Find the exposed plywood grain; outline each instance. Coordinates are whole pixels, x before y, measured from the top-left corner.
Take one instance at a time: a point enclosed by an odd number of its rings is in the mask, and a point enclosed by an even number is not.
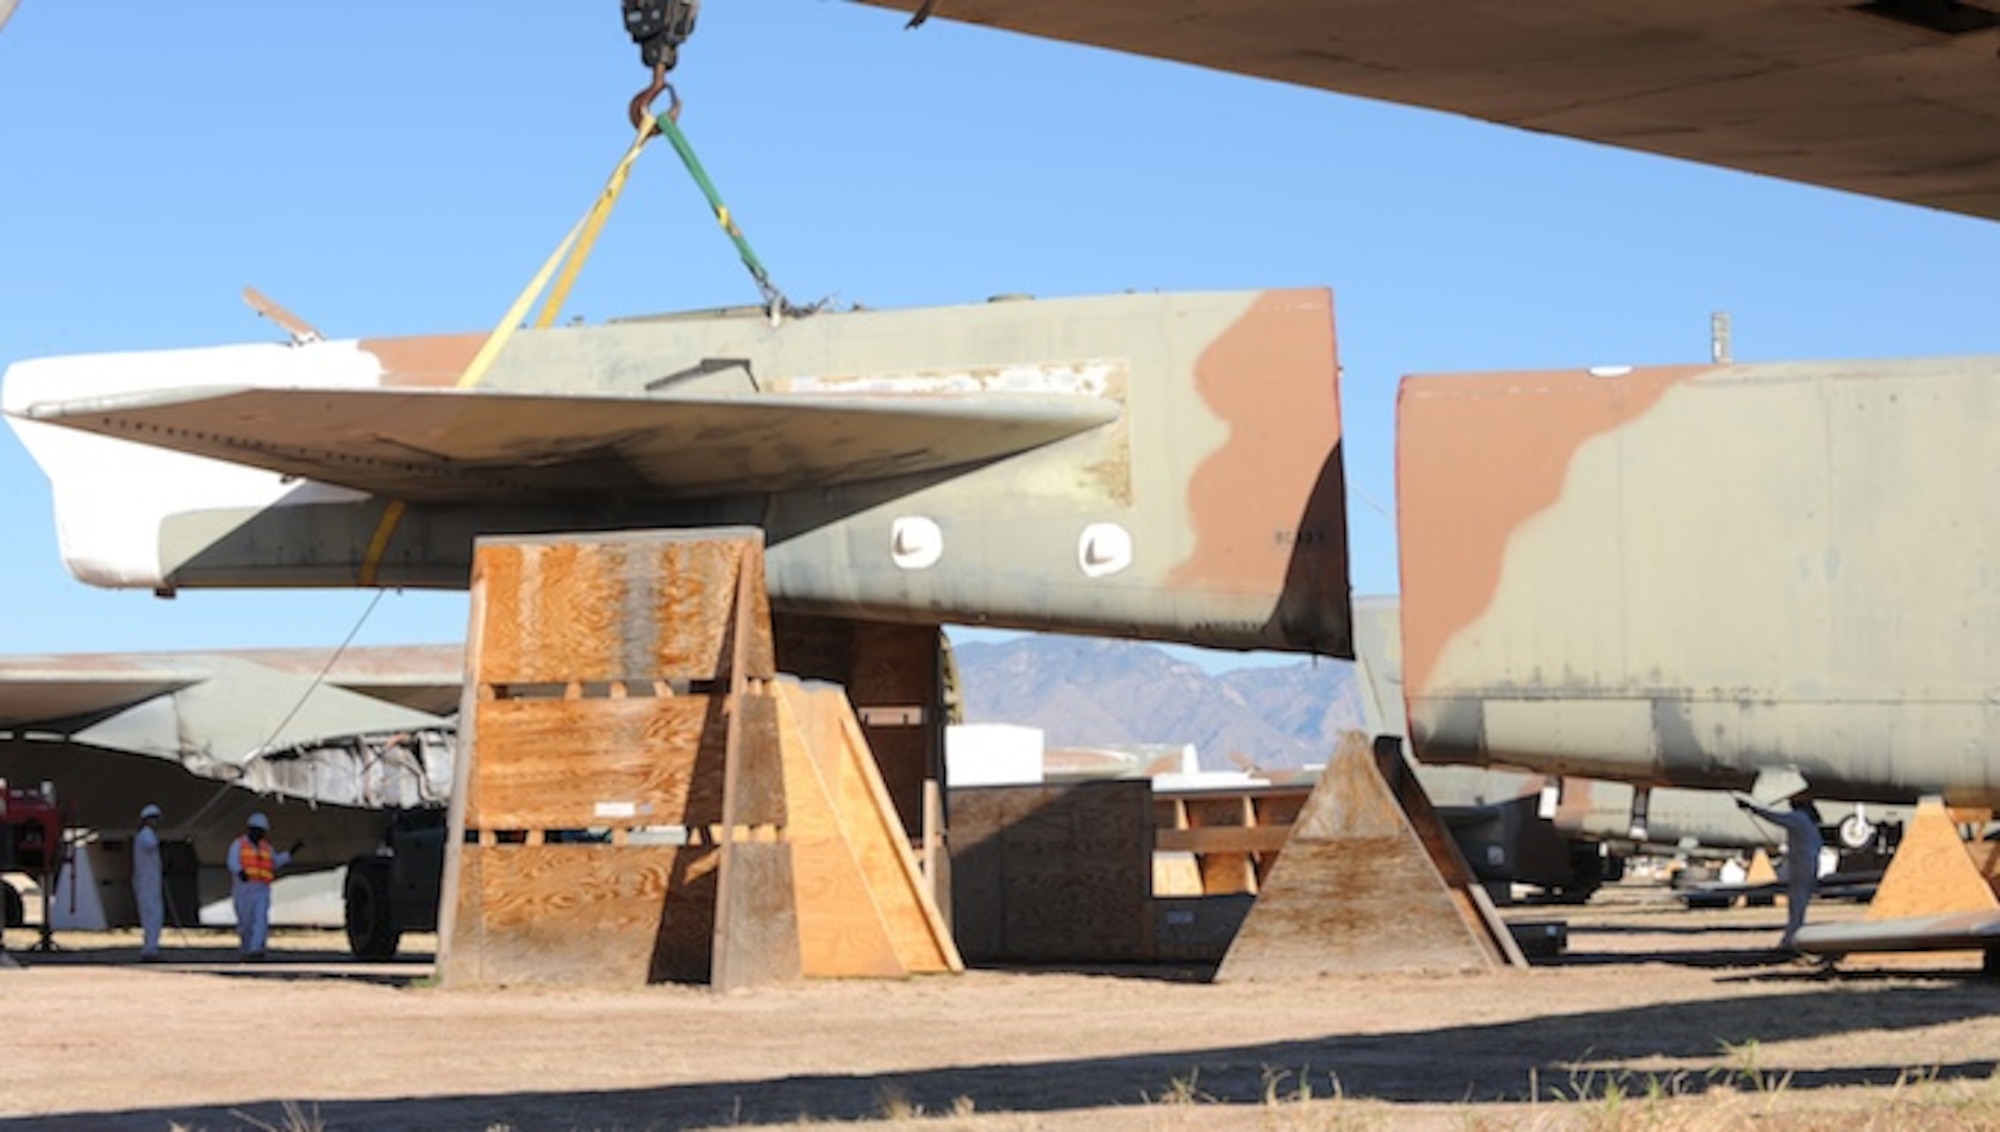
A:
[[[978,961],[1141,961],[1152,957],[1151,883],[1153,863],[1152,799],[1148,782],[1130,781],[1064,785],[979,788],[953,791],[953,906],[960,943],[967,956]]]
[[[1920,802],[1871,902],[1866,919],[1876,921],[1956,912],[2000,910],[1993,883],[1969,851],[1950,812],[1933,798]]]
[[[480,701],[475,706],[476,762],[465,795],[465,819],[469,828],[552,829],[641,825],[707,825],[722,820],[722,765],[726,724],[724,701],[720,697],[688,696],[663,698]]]
[[[1178,852],[1156,853],[1154,857],[1152,886],[1155,898],[1168,897],[1198,897],[1203,894],[1200,875],[1196,859],[1192,853]]]
[[[901,977],[908,973],[897,952],[859,861],[842,828],[805,729],[780,700],[780,731],[789,819],[786,838],[795,848],[793,864],[802,972],[806,977]]]
[[[936,973],[961,970],[963,963],[951,933],[924,882],[912,852],[908,833],[897,815],[846,698],[836,689],[809,690],[794,684],[784,684],[780,692],[810,742],[829,744],[831,749],[814,752],[834,812],[862,870],[901,963],[911,973]]]
[[[453,937],[440,956],[441,976],[449,983],[558,983],[640,985],[652,977],[668,911],[713,900],[701,894],[714,850],[671,846],[621,847],[597,844],[461,846],[462,865]]]
[[[625,595],[622,554],[598,545],[572,542],[481,544],[475,549],[474,578],[487,584],[482,651],[473,659],[478,683],[557,683],[573,679],[614,679],[626,675],[615,661],[623,635],[621,620]]]
[[[1468,897],[1449,883],[1433,858],[1431,844],[1414,828],[1365,738],[1350,733],[1333,756],[1294,825],[1292,835],[1216,974],[1217,981],[1299,978],[1321,974],[1410,969],[1483,969],[1495,964],[1499,954],[1481,925],[1467,920]]]
[[[1196,859],[1203,893],[1216,895],[1253,894],[1258,891],[1258,877],[1251,855],[1240,852],[1212,852],[1198,855]]]
[[[1217,975],[1217,981],[1293,978],[1376,970],[1477,968],[1487,966],[1486,956],[1463,924],[1441,884],[1410,884],[1406,878],[1421,865],[1418,849],[1407,839],[1398,837],[1296,842],[1283,854]]]
[[[475,554],[475,580],[491,580],[482,653],[477,661],[476,680],[488,684],[532,684],[653,678],[703,680],[717,678],[733,649],[739,577],[745,574],[752,631],[742,644],[743,672],[766,679],[775,673],[768,633],[769,611],[761,569],[761,536],[691,538],[640,532],[614,537],[563,536],[542,540],[482,540]]]

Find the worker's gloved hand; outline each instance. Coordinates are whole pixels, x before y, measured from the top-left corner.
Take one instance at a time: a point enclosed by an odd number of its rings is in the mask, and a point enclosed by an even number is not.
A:
[[[237,879],[242,882],[247,883],[249,879],[246,872],[239,870],[236,874]]]
[[[304,839],[300,839],[295,841],[288,851],[291,854],[295,855],[304,847],[306,843]]]

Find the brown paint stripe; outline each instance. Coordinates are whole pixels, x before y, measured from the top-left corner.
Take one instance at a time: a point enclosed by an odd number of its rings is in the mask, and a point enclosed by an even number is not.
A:
[[[1621,377],[1596,377],[1582,371],[1562,371],[1408,377],[1398,394],[1397,477],[1406,699],[1426,691],[1446,644],[1487,609],[1497,593],[1507,544],[1520,525],[1557,502],[1575,454],[1589,440],[1629,424],[1653,408],[1669,388],[1712,371],[1709,366],[1639,368]]]
[[[359,342],[360,349],[376,357],[382,368],[380,384],[385,387],[413,387],[446,388],[454,386],[486,339],[486,334],[469,334],[363,339]]]
[[[1274,593],[1284,582],[1301,521],[1327,461],[1341,440],[1332,298],[1326,290],[1300,289],[1266,292],[1197,359],[1195,370],[1196,389],[1209,409],[1229,426],[1229,437],[1189,477],[1187,506],[1196,541],[1192,555],[1169,572],[1169,584]],[[1345,532],[1337,522],[1315,546],[1344,556]]]

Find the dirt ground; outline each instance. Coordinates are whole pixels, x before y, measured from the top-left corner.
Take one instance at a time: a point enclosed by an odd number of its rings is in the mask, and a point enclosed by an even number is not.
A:
[[[1972,968],[1829,972],[1770,954],[1782,909],[1687,912],[1658,888],[1619,886],[1584,908],[1510,908],[1509,918],[1568,920],[1570,944],[1562,960],[1525,971],[1328,978],[1279,984],[1211,985],[1203,968],[975,972],[892,983],[837,982],[728,995],[678,985],[615,991],[437,989],[426,952],[389,966],[348,963],[336,932],[281,932],[266,963],[238,965],[226,934],[169,935],[169,962],[139,966],[132,933],[59,935],[60,954],[26,953],[33,932],[11,931],[6,940],[20,969],[0,972],[9,1019],[0,1125],[57,1129],[671,1129],[863,1122],[901,1127],[992,1129],[2000,1128],[2000,990]],[[1858,917],[1859,907],[1821,903],[1814,921]]]

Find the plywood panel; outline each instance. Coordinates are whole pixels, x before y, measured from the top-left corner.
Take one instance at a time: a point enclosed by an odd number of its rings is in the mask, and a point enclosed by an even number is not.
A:
[[[918,869],[907,833],[893,807],[846,699],[837,689],[807,690],[789,683],[781,687],[795,719],[817,718],[803,729],[811,741],[833,744],[833,752],[817,752],[814,760],[821,766],[833,809],[854,852],[902,965],[912,973],[938,973],[963,969],[959,951]]]
[[[481,540],[475,556],[475,577],[491,581],[482,654],[477,660],[476,679],[485,684],[532,684],[653,678],[704,680],[718,678],[732,649],[739,574],[750,572],[745,587],[751,621],[761,629],[744,641],[743,673],[765,679],[776,674],[768,634],[769,606],[763,586],[760,532],[630,533],[603,537],[565,536],[560,540]]]
[[[842,828],[805,728],[780,700],[780,733],[789,815],[787,839],[795,849],[793,865],[802,972],[807,977],[900,977],[909,973],[898,956],[859,861]]]
[[[623,639],[622,616],[625,605],[624,556],[614,547],[569,541],[538,543],[481,542],[475,553],[474,578],[488,583],[481,651],[474,659],[475,680],[481,683],[531,683],[619,679],[630,675],[616,662]]]
[[[726,731],[723,699],[715,697],[689,696],[662,698],[480,701],[476,705],[477,762],[467,789],[465,816],[468,828],[511,829],[567,829],[605,826],[714,824],[722,819],[722,764]]]
[[[596,844],[460,846],[462,866],[453,938],[441,959],[441,972],[449,983],[558,983],[638,985],[648,980],[657,966],[669,910],[706,919],[703,903],[712,903],[712,849],[671,846],[616,846]],[[667,960],[666,967],[684,967],[692,964]]]
[[[1334,754],[1292,828],[1292,835],[1218,971],[1217,981],[1293,978],[1383,970],[1488,968],[1499,961],[1499,953],[1480,924],[1467,921],[1467,896],[1449,883],[1433,858],[1432,847],[1413,825],[1364,737],[1351,733]]]
[[[727,543],[707,539],[663,546],[651,567],[647,612],[660,630],[655,640],[630,645],[632,656],[641,657],[662,675],[698,680],[726,675],[734,663],[738,675],[767,679],[775,675],[770,639],[770,614],[764,581],[761,533],[745,539]],[[750,632],[738,641],[739,630],[747,626]]]
[[[1135,781],[968,789],[953,792],[953,901],[961,946],[969,958],[982,962],[1137,961],[1152,957],[1151,885],[1153,854],[1152,801],[1149,783]]]
[[[1958,912],[2000,910],[2000,902],[1992,883],[1969,852],[1951,813],[1934,798],[1926,798],[1919,804],[1871,902],[1866,919],[1876,921]]]

